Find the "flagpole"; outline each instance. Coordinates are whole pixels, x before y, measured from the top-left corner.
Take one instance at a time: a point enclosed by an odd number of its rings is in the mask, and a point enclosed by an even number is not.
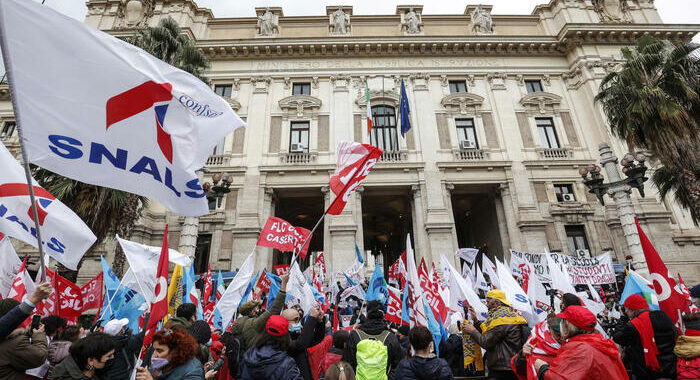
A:
[[[109,297],[108,306],[111,314],[112,313],[114,312],[111,306],[111,303],[117,295],[120,288],[122,286],[123,280],[127,274],[128,274],[131,269],[132,268],[129,268],[120,281],[119,284],[112,297]],[[108,294],[108,289],[107,292]]]
[[[309,241],[313,234],[320,225],[321,223],[324,219],[326,215],[326,211],[319,219],[304,241],[303,244],[299,250],[299,252],[303,252],[306,245]],[[293,264],[296,258],[297,254],[295,251],[290,262],[290,266]]]
[[[24,143],[23,132],[23,127],[21,122],[20,111],[17,105],[17,99],[14,87],[14,80],[12,72],[12,65],[10,62],[8,52],[6,47],[7,43],[7,37],[4,31],[0,40],[0,51],[2,52],[4,65],[6,70],[5,74],[8,82],[11,100],[15,117],[23,166],[24,166],[31,204],[31,209],[36,231],[37,244],[39,253],[41,273],[41,283],[45,282],[46,278],[46,273],[43,249],[43,243],[41,237],[37,207],[28,160]]]

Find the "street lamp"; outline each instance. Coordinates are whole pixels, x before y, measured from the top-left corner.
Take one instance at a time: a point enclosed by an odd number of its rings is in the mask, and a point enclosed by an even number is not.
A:
[[[614,201],[617,207],[621,226],[629,248],[629,252],[633,259],[635,266],[643,272],[646,272],[646,264],[635,221],[635,213],[630,194],[632,188],[636,188],[641,196],[644,197],[644,183],[648,178],[644,176],[647,169],[644,163],[647,157],[642,153],[626,153],[620,162],[626,178],[622,178],[617,167],[618,159],[613,154],[607,143],[603,142],[599,145],[600,163],[607,173],[609,183],[604,183],[604,179],[601,173],[601,167],[593,163],[579,169],[579,173],[582,177],[584,183],[588,188],[590,193],[595,194],[600,203],[604,205],[603,196],[607,193]]]
[[[205,182],[202,187],[205,192],[206,197],[210,204],[215,201],[216,201],[214,209],[221,206],[221,202],[225,194],[230,192],[230,187],[233,181],[233,177],[225,172],[223,174],[215,173],[212,178],[213,186],[210,182]]]

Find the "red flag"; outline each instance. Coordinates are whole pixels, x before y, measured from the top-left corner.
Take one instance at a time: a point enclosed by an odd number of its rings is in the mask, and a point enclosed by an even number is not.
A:
[[[202,296],[202,301],[203,305],[208,305],[210,297],[212,293],[213,289],[212,277],[211,272],[211,267],[209,263],[208,265],[207,272],[205,273],[204,280],[204,292]]]
[[[320,270],[320,276],[322,282],[325,277],[326,273],[326,267],[325,260],[323,252],[321,252],[317,258],[314,263],[314,267],[318,267]]]
[[[350,195],[361,183],[376,163],[383,152],[378,148],[371,145],[351,142],[340,142],[337,151],[338,160],[337,165],[337,170],[330,180],[330,188],[336,196],[334,200],[325,212],[332,215],[339,215],[345,207]]]
[[[696,307],[692,301],[689,291],[680,274],[681,273],[678,273],[679,281],[679,285],[683,295],[689,305],[689,309],[691,313],[695,313],[698,312],[698,308]]]
[[[401,295],[399,291],[389,287],[389,299],[387,305],[387,312],[385,316],[385,319],[390,322],[395,323],[400,325],[405,323],[402,319],[402,299]]]
[[[26,273],[26,257],[25,257],[19,270],[16,275],[9,292],[6,298],[11,298],[21,302],[26,294],[27,296],[27,291],[25,283]]]
[[[678,327],[682,322],[680,316],[685,312],[689,312],[689,306],[675,280],[669,276],[667,267],[640,226],[639,221],[635,218],[640,240],[647,264],[654,289],[657,294],[659,303],[659,308],[667,314]]]
[[[55,276],[57,285],[55,289],[59,300],[58,315],[69,320],[74,320],[82,314],[83,310],[81,289],[77,285],[61,276],[57,274]]]
[[[337,305],[335,305],[334,312],[333,323],[333,327],[332,325],[333,332],[336,332],[338,329],[339,321],[338,316],[338,312]]]
[[[169,265],[167,232],[168,234],[168,226],[166,223],[164,234],[162,248],[157,270],[157,278],[152,301],[150,308],[151,313],[148,322],[144,339],[143,346],[145,347],[151,344],[153,336],[158,324],[168,313],[168,302],[167,298],[168,284],[168,275]],[[144,349],[141,353],[145,353]]]
[[[270,287],[271,283],[270,279],[266,273],[266,269],[264,269],[262,273],[259,277],[253,289],[253,299],[259,299],[263,293],[269,292]]]
[[[295,227],[282,219],[270,216],[268,219],[258,239],[257,246],[279,249],[280,251],[291,252],[299,255],[303,261],[306,256],[309,245],[305,245],[302,250],[302,245],[310,234],[310,231],[301,227]]]
[[[288,265],[274,265],[273,267],[277,276],[281,276],[287,274],[289,271],[290,270],[290,266]]]
[[[216,302],[212,301],[203,308],[203,311],[204,319],[209,325],[212,330],[214,329],[214,324],[213,322],[215,314],[215,306]]]
[[[83,311],[94,309],[100,309],[103,303],[103,272],[100,273],[83,286],[81,289],[83,307]]]

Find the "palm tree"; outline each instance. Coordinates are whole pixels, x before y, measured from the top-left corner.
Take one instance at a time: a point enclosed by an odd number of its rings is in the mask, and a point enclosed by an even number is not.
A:
[[[700,222],[700,70],[698,44],[690,43],[675,45],[666,40],[658,40],[650,36],[644,36],[638,40],[636,49],[623,48],[621,52],[625,61],[619,71],[608,74],[602,81],[599,94],[594,98],[601,106],[607,117],[612,133],[618,137],[627,141],[630,150],[640,149],[649,151],[659,162],[661,166],[654,175],[654,180],[663,198],[671,191],[680,205],[689,210],[695,223]]]
[[[143,211],[148,206],[148,198],[114,189],[87,184],[64,177],[43,169],[36,169],[33,175],[41,185],[75,212],[90,227],[97,238],[97,242],[86,256],[106,239],[116,233],[125,238],[129,238]],[[194,42],[185,35],[175,20],[169,17],[160,20],[157,26],[144,28],[126,40],[167,63],[192,74],[206,82],[203,73],[209,66],[209,62],[205,55],[195,47]],[[118,244],[112,265],[114,272],[119,276],[123,275],[126,259],[121,248]],[[78,273],[59,265],[59,273],[70,280],[75,281]],[[82,264],[82,259],[78,266],[78,271]]]

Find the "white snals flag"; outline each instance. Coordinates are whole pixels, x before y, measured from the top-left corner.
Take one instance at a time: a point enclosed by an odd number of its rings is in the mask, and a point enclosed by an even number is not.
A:
[[[242,265],[216,305],[216,309],[218,309],[222,317],[222,324],[225,331],[232,320],[234,314],[237,310],[245,292],[253,276],[254,268],[254,256],[255,252],[251,252]]]
[[[3,238],[3,233],[0,233],[0,298],[5,298],[10,290],[14,279],[20,268],[22,263],[12,245],[9,238]]]
[[[32,179],[35,196],[44,252],[52,257],[69,269],[76,270],[79,262],[84,254],[96,240],[95,235],[73,211],[62,203]],[[35,225],[24,168],[0,142],[0,232],[29,244],[38,248]]]
[[[133,45],[32,1],[18,0],[1,0],[0,5],[0,41],[13,97],[18,125],[24,131],[24,141],[30,162],[62,175],[87,183],[123,190],[155,199],[169,209],[184,216],[199,216],[208,213],[207,201],[195,172],[204,165],[215,144],[238,127],[245,125],[224,99],[214,93],[209,86],[190,74],[166,64]]]

